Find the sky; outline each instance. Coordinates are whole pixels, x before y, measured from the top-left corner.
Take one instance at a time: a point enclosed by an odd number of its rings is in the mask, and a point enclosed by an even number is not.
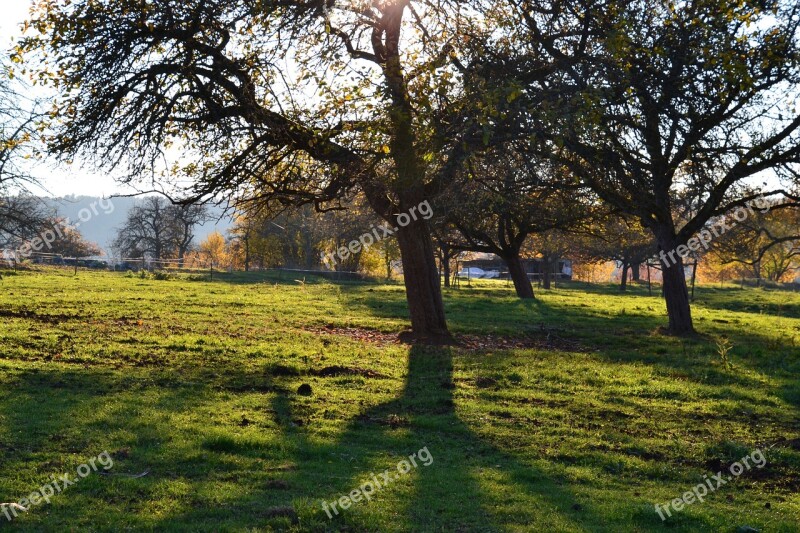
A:
[[[109,176],[85,165],[78,164],[70,165],[59,165],[52,161],[45,161],[29,170],[41,183],[42,189],[30,191],[41,196],[52,196],[59,197],[71,195],[103,196],[107,197],[116,194],[133,193],[132,189],[119,185]],[[4,52],[12,47],[14,39],[20,35],[20,24],[27,18],[31,0],[0,0],[0,46]]]

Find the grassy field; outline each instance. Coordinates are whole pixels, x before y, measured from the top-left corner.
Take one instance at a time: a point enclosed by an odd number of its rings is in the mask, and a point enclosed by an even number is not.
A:
[[[663,302],[639,288],[621,296],[614,287],[573,285],[539,293],[537,302],[523,304],[503,281],[445,292],[450,325],[464,345],[451,348],[408,347],[392,341],[408,325],[401,285],[312,283],[254,275],[228,276],[216,281],[142,279],[122,274],[63,271],[6,275],[0,284],[0,502],[15,502],[66,473],[75,479],[78,466],[107,451],[115,462],[110,470],[99,469],[9,523],[0,513],[0,530],[41,531],[616,531],[732,531],[747,526],[763,531],[797,532],[800,520],[800,294],[733,287],[701,287],[693,310],[700,336],[688,340],[662,336]],[[678,497],[755,450],[763,450],[766,466],[750,469],[663,522],[653,507]],[[330,518],[320,502],[334,502],[388,469],[391,483]],[[400,475],[397,464],[425,447],[431,459]]]

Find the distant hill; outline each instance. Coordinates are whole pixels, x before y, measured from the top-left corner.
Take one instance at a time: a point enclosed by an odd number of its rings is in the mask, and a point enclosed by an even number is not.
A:
[[[104,200],[100,197],[84,196],[69,196],[61,198],[46,198],[42,199],[50,208],[58,212],[59,216],[69,218],[71,222],[78,222],[82,208],[90,211],[84,211],[84,219],[88,213],[92,213],[92,217],[85,222],[80,222],[78,229],[86,240],[96,243],[103,249],[107,251],[116,235],[116,231],[124,224],[128,213],[136,202],[137,198],[112,198]],[[196,245],[216,230],[225,235],[232,224],[231,219],[224,213],[222,208],[209,205],[209,210],[212,216],[212,221],[201,226],[196,229]]]

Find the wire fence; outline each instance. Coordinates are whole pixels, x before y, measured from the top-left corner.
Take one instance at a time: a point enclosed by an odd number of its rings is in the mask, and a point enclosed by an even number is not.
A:
[[[91,258],[71,257],[59,254],[37,252],[21,254],[17,251],[11,250],[0,250],[0,265],[9,268],[16,270],[20,268],[27,268],[31,266],[51,266],[78,269],[78,268],[98,270],[104,270],[108,268],[108,262],[101,259]]]
[[[183,259],[122,258],[71,257],[61,254],[34,252],[22,254],[16,250],[0,250],[0,269],[26,270],[39,267],[71,269],[76,273],[80,270],[107,271],[139,273],[152,273],[169,276],[179,274],[202,275],[212,280],[220,274],[245,273],[245,269],[236,269],[229,265],[221,265],[210,258],[205,258],[196,254],[192,254]],[[285,279],[289,280],[296,279],[302,281],[307,276],[339,281],[375,281],[372,276],[358,272],[284,268],[249,269],[253,273],[258,272],[275,276],[277,280]]]
[[[144,258],[121,258],[113,260],[110,269],[117,271],[131,271],[136,272],[143,270],[152,272],[157,271],[163,271],[179,273],[195,273],[210,272],[215,269],[219,271],[221,268],[209,259],[202,259],[195,256],[191,256],[183,259],[163,259],[159,260]]]
[[[37,252],[22,254],[17,250],[0,250],[0,258],[3,267],[15,270],[38,266],[58,267],[89,270],[95,270],[130,271],[134,272],[145,271],[151,272],[164,271],[175,273],[213,273],[214,269],[220,270],[210,259],[204,259],[194,256],[183,259],[172,259],[158,260],[146,258],[109,258],[87,257],[72,257],[61,254]]]
[[[737,279],[733,278],[728,281],[728,283],[736,283],[742,287],[750,287],[770,289],[781,289],[785,290],[800,291],[800,278],[798,278],[792,282],[784,282],[761,278],[741,278]]]
[[[71,257],[60,254],[37,252],[22,254],[15,250],[0,249],[0,269],[14,270],[47,267],[70,269],[76,273],[80,270],[91,271],[140,272],[173,274],[203,275],[213,280],[215,275],[236,273],[245,274],[245,270],[221,265],[208,258],[193,254],[183,259],[115,258],[81,257]],[[279,279],[293,279],[304,280],[306,276],[342,282],[353,282],[376,281],[376,277],[360,272],[283,268],[271,268],[249,269],[250,274],[257,272],[274,275]],[[750,278],[733,278],[726,281],[711,282],[707,281],[704,285],[723,284],[735,284],[744,287],[800,291],[800,278],[792,282],[777,282],[766,279]],[[467,280],[471,277],[457,270],[453,274],[453,285],[458,286],[460,280]],[[553,281],[563,281],[572,278],[561,273],[553,273]],[[542,274],[528,274],[531,281],[541,283]],[[647,285],[652,293],[651,275],[638,281]],[[655,275],[659,270],[657,265],[649,265]],[[498,279],[503,280],[511,279],[502,272]],[[652,281],[659,281],[653,277]]]

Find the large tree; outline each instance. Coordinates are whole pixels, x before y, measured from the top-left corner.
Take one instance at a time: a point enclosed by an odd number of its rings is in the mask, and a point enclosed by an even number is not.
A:
[[[207,207],[201,204],[187,204],[173,204],[167,208],[167,218],[171,225],[169,233],[170,238],[179,262],[179,267],[183,266],[186,256],[194,244],[196,227],[210,220],[210,216]]]
[[[438,203],[438,207],[445,215],[444,222],[458,230],[447,243],[450,249],[494,254],[504,260],[518,296],[523,299],[534,299],[534,292],[529,277],[523,266],[521,253],[528,236],[574,225],[589,213],[588,201],[575,184],[548,160],[532,157],[519,147],[507,146],[489,151],[469,159],[448,191]]]
[[[603,214],[587,221],[588,223],[577,229],[573,241],[574,245],[571,251],[574,255],[573,259],[581,259],[590,263],[600,261],[613,261],[621,266],[620,290],[624,292],[627,288],[629,273],[633,270],[638,270],[641,264],[656,256],[656,246],[651,232],[641,227],[637,220],[633,219],[620,217],[615,214]],[[634,274],[633,279],[638,281],[638,275]]]
[[[26,240],[35,236],[46,228],[47,219],[51,214],[42,201],[30,194],[31,189],[39,185],[31,175],[25,163],[34,156],[34,144],[36,137],[35,123],[37,116],[35,102],[24,96],[26,87],[13,77],[12,70],[0,62],[0,247],[16,247]]]
[[[794,103],[800,82],[800,54],[798,47],[799,3],[779,0],[695,0],[683,2],[551,0],[518,2],[517,14],[524,20],[515,54],[550,59],[559,72],[543,83],[537,78],[526,85],[541,125],[534,130],[560,150],[561,160],[603,199],[625,215],[636,217],[654,236],[660,251],[678,256],[678,261],[663,263],[664,290],[669,318],[669,331],[680,335],[694,331],[682,259],[711,220],[747,205],[760,194],[773,197],[796,189],[800,156],[800,113]],[[688,200],[693,207],[691,216],[683,218],[675,203]],[[752,192],[758,181],[768,183],[761,191]]]
[[[30,239],[34,238],[47,229],[47,222],[52,214],[41,199],[26,193],[16,193],[18,194],[0,195],[0,247],[14,250]]]
[[[47,252],[69,258],[74,258],[78,259],[101,255],[102,251],[96,243],[86,240],[80,232],[76,228],[60,217],[51,219],[48,223],[48,229],[56,235],[55,241],[48,246]]]
[[[762,210],[741,223],[737,223],[735,230],[724,235],[714,241],[711,250],[713,256],[724,265],[729,264],[737,264],[742,266],[744,271],[756,278],[759,284],[762,278],[777,281],[787,278],[800,266],[800,207],[791,209]]]
[[[122,256],[134,258],[146,258],[157,261],[177,258],[178,264],[182,268],[187,253],[194,243],[196,226],[209,220],[206,206],[188,204],[176,205],[159,196],[147,196],[135,204],[128,213],[125,222],[118,230],[113,246]]]
[[[40,52],[39,72],[61,89],[54,116],[58,117],[52,150],[69,157],[79,153],[112,167],[127,168],[130,176],[151,175],[163,157],[170,160],[169,170],[193,183],[186,193],[193,198],[230,193],[266,202],[311,203],[323,210],[354,189],[361,189],[377,214],[397,227],[413,334],[418,338],[449,338],[428,222],[419,218],[404,226],[397,219],[440,191],[466,154],[493,142],[498,123],[516,124],[516,89],[497,80],[488,81],[474,60],[475,43],[490,43],[493,29],[482,22],[481,12],[493,4],[476,2],[469,11],[458,1],[424,1],[242,0],[78,0],[39,3],[31,24],[39,33],[23,42],[22,52]]]
[[[159,261],[170,258],[174,250],[172,238],[173,222],[170,216],[170,203],[162,197],[149,196],[136,203],[128,212],[125,223],[117,230],[117,234],[113,243],[113,248],[124,258],[147,258],[152,260]]]

